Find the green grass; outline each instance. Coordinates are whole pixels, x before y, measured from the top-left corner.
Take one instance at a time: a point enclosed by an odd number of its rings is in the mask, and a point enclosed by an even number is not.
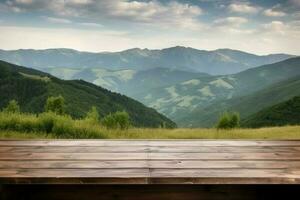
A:
[[[251,129],[236,129],[224,130],[212,128],[208,129],[203,128],[191,129],[180,128],[174,129],[150,128],[129,128],[128,130],[112,129],[107,129],[99,123],[92,122],[86,119],[75,120],[68,116],[62,116],[51,113],[44,113],[37,115],[33,114],[15,113],[10,113],[0,112],[0,138],[31,139],[102,139],[300,139],[300,126],[291,126]]]

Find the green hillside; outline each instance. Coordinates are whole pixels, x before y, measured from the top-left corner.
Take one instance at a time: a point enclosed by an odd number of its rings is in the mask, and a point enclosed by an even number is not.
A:
[[[293,78],[273,84],[259,91],[250,94],[245,96],[237,97],[227,100],[218,101],[204,108],[195,110],[188,115],[178,120],[180,126],[199,127],[209,127],[214,126],[220,115],[222,113],[225,111],[234,111],[239,112],[242,119],[244,119],[253,114],[265,108],[279,103],[300,95],[300,76],[298,76]]]
[[[197,121],[200,113],[201,122],[203,122],[201,116],[211,112],[211,109],[206,109],[203,114],[202,110],[213,104],[218,106],[223,103],[229,101],[229,105],[235,99],[244,96],[249,95],[277,83],[300,75],[300,57],[296,57],[284,61],[247,70],[240,73],[230,75],[218,76],[204,76],[186,80],[176,84],[153,89],[132,95],[132,97],[157,110],[183,126],[202,126],[204,123],[193,123]],[[206,117],[203,121],[207,121]],[[197,116],[194,118],[191,116]]]
[[[247,127],[255,128],[259,127],[276,126],[293,125],[297,125],[300,124],[300,96],[297,96],[289,100],[275,105],[264,109],[248,117],[242,121],[242,126]]]
[[[133,126],[144,127],[157,127],[164,124],[168,127],[174,127],[176,124],[153,109],[145,107],[144,105],[132,99],[120,94],[114,93],[93,84],[80,80],[64,81],[42,72],[35,70],[14,65],[6,62],[0,61],[0,92],[1,96],[0,103],[0,108],[3,108],[7,104],[9,100],[14,99],[18,101],[23,112],[29,112],[38,113],[43,111],[46,99],[50,96],[62,95],[66,101],[66,112],[75,118],[82,118],[92,106],[96,106],[102,116],[103,116],[115,111],[124,110],[128,112],[132,120]]]

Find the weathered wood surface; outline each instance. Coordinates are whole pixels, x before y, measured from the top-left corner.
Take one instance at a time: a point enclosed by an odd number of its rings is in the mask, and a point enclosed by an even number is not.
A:
[[[82,184],[86,183],[97,184],[300,184],[300,141],[292,141],[218,140],[0,140],[0,184],[16,183],[63,184]]]

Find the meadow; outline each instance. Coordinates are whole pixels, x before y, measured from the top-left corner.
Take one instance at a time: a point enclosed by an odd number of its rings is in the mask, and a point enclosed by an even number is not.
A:
[[[275,127],[252,129],[237,128],[231,129],[221,129],[211,128],[207,129],[203,128],[195,128],[191,129],[187,128],[176,128],[172,129],[158,128],[137,128],[131,127],[127,129],[109,129],[100,124],[88,118],[80,119],[73,119],[69,116],[65,115],[59,115],[50,112],[46,112],[41,114],[10,113],[0,112],[0,138],[21,139],[300,139],[300,126],[293,126]]]

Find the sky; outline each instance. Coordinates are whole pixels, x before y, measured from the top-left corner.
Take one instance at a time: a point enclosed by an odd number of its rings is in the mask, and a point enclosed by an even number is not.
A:
[[[300,55],[300,0],[0,0],[0,49],[12,50],[17,49],[71,48],[83,51],[99,52],[106,51],[119,51],[132,48],[160,49],[175,46],[185,46],[199,49],[212,50],[222,48],[236,49],[257,54],[286,53]]]

